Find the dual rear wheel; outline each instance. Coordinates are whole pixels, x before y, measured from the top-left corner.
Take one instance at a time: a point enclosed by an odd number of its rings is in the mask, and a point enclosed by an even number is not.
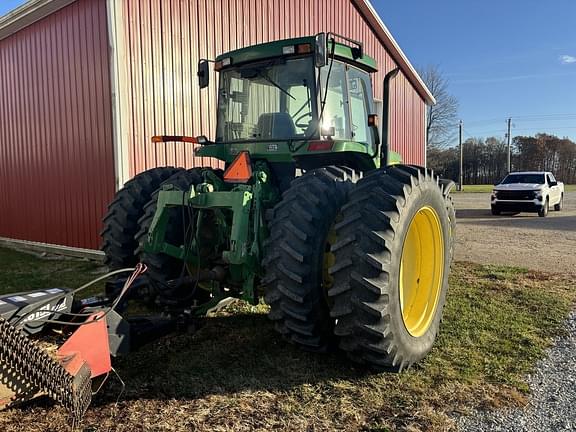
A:
[[[424,168],[402,165],[373,171],[361,179],[349,168],[327,167],[309,171],[292,181],[279,204],[269,212],[269,237],[265,246],[264,260],[266,293],[265,298],[277,331],[290,341],[312,351],[323,351],[337,346],[357,362],[383,368],[400,370],[423,358],[431,348],[437,334],[446,294],[449,269],[453,251],[455,220],[452,202],[440,179]],[[158,190],[164,183],[186,190],[202,181],[201,169],[156,168],[138,175],[119,192],[110,206],[102,236],[108,264],[114,268],[129,266],[142,259],[147,263],[152,278],[166,280],[176,278],[182,271],[182,263],[164,254],[149,255],[140,249],[154,215]],[[185,222],[176,219],[187,216],[177,213],[167,236],[181,237]]]
[[[449,269],[452,256],[455,221],[452,202],[438,178],[423,168],[408,166],[396,166],[374,171],[353,185],[355,179],[345,175],[330,175],[338,168],[325,168],[309,172],[295,181],[274,210],[267,250],[267,289],[266,300],[271,308],[270,317],[275,323],[276,329],[289,340],[308,349],[322,351],[337,345],[356,362],[388,369],[400,370],[421,359],[429,352],[436,337],[447,290]]]

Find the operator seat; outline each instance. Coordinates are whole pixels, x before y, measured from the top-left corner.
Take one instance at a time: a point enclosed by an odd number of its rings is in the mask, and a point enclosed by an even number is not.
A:
[[[264,113],[259,116],[257,125],[258,137],[262,139],[277,139],[290,138],[296,136],[296,129],[293,120],[289,114],[284,112],[275,112],[273,113]]]

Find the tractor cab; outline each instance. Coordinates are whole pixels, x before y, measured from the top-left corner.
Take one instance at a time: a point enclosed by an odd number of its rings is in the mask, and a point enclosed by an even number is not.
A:
[[[364,54],[362,44],[341,36],[322,33],[316,36],[277,41],[232,51],[215,58],[214,69],[219,73],[216,139],[197,151],[198,156],[211,156],[229,162],[242,150],[248,150],[252,158],[261,158],[273,162],[288,162],[304,169],[333,164],[347,165],[362,171],[377,168],[380,164],[379,143],[370,73],[376,72],[375,61]],[[200,61],[198,74],[201,88],[209,85],[208,61]]]

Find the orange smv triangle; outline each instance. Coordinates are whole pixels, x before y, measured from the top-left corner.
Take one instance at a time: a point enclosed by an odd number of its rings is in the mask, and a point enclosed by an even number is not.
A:
[[[252,176],[252,172],[251,163],[248,151],[241,151],[238,155],[226,170],[224,174],[224,181],[231,183],[246,183],[250,180]]]

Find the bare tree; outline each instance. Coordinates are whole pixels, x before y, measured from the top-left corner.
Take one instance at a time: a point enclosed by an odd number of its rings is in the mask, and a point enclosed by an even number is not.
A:
[[[425,68],[420,69],[419,73],[436,100],[436,104],[427,108],[427,148],[441,148],[446,146],[449,142],[450,135],[455,129],[455,125],[457,122],[457,115],[459,104],[457,99],[448,92],[448,80],[442,74],[438,66],[434,65],[430,65]]]

